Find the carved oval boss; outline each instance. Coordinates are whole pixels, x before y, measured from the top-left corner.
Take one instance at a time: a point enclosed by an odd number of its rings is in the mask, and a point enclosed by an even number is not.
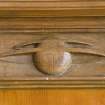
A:
[[[38,70],[39,70],[44,73],[51,75],[63,74],[66,71],[70,68],[72,64],[72,60],[71,53],[80,53],[96,55],[101,56],[105,56],[105,53],[96,48],[90,47],[93,45],[89,42],[90,43],[86,43],[78,39],[79,40],[69,40],[67,41],[56,38],[47,38],[42,40],[37,42],[38,41],[31,41],[14,46],[8,51],[0,54],[0,57],[12,56],[16,55],[27,54],[33,54],[33,59],[34,63]],[[68,44],[69,44],[69,46],[65,46]],[[81,45],[83,46],[81,48],[80,44]],[[29,46],[32,45],[34,46]],[[80,46],[76,46],[77,45],[78,45]]]
[[[63,73],[70,68],[72,60],[71,59],[71,54],[67,52],[65,52],[65,44],[62,40],[56,39],[48,39],[43,41],[41,42],[43,43],[39,44],[38,48],[41,49],[40,51],[35,54],[34,58],[36,67],[40,70],[44,72],[44,73],[53,74],[61,74]]]

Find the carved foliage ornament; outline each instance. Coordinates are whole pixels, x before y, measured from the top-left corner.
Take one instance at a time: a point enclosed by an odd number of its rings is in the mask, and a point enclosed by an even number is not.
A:
[[[72,58],[71,53],[78,53],[89,54],[101,56],[105,56],[105,54],[103,52],[96,48],[93,48],[91,44],[89,43],[78,41],[66,41],[62,39],[58,38],[46,38],[36,42],[38,41],[32,41],[21,43],[12,47],[9,52],[5,52],[0,54],[0,57],[3,57],[26,54],[33,54],[33,61],[38,70],[46,74],[53,75],[60,75],[67,71],[72,65]],[[74,44],[81,45],[85,46],[85,49],[84,47],[76,46],[78,47],[70,46],[70,44]]]

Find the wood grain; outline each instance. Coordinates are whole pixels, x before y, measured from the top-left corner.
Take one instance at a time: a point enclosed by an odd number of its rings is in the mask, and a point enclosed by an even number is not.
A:
[[[104,105],[105,103],[105,90],[103,89],[75,89],[77,90],[73,89],[25,89],[27,90],[23,89],[23,90],[14,89],[10,90],[0,90],[0,105],[31,105],[35,104],[40,105],[59,105],[57,104],[64,105],[78,105],[76,104],[81,105]]]
[[[11,17],[12,14],[12,17],[62,17],[66,16],[65,17],[75,16],[79,17],[77,16],[105,16],[105,1],[103,0],[97,1],[99,0],[90,0],[92,1],[88,0],[89,1],[85,0],[82,1],[78,0],[74,0],[76,1],[70,0],[71,1],[67,0],[66,1],[62,0],[58,1],[60,0],[55,1],[57,0],[49,0],[51,1],[45,0],[38,1],[36,0],[32,1],[32,0],[31,1],[25,0],[27,1],[24,0],[20,1],[16,0],[6,0],[4,1],[0,1],[0,17]],[[85,12],[86,11],[88,12]]]

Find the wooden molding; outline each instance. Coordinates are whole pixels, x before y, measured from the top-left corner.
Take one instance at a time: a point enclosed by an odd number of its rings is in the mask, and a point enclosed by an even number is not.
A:
[[[65,0],[67,1],[61,0],[21,0],[23,1],[17,0],[2,0],[4,1],[0,1],[0,18],[1,16],[4,17],[12,17],[10,16],[15,17],[62,17],[79,16],[105,16],[105,1],[103,0],[97,1],[99,0]]]
[[[97,48],[96,52],[101,52],[104,56],[105,52],[105,44],[104,46],[105,40],[105,1],[103,0],[64,0],[21,0],[1,0],[0,3],[0,53],[4,52],[16,45],[25,42],[34,40],[37,41],[44,38],[51,37],[49,38],[55,37],[71,41],[77,41],[75,42],[81,41],[87,43],[92,44],[92,48]],[[71,68],[64,75],[60,76],[51,76],[44,74],[38,70],[33,64],[32,55],[28,55],[14,56],[4,58],[0,58],[0,88],[95,88],[105,88],[105,57],[103,56],[87,54],[76,54],[72,53],[73,60],[73,64]],[[77,44],[68,46],[80,47],[87,49],[83,45]]]

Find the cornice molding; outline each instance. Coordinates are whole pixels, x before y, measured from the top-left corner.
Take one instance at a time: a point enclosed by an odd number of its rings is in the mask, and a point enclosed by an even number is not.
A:
[[[62,17],[79,16],[105,16],[105,1],[103,0],[100,1],[96,0],[74,0],[76,1],[70,0],[65,0],[67,1],[61,0],[38,0],[40,1],[36,0],[22,0],[24,1],[16,0],[3,0],[5,1],[0,1],[0,16],[11,16],[12,13],[12,16],[23,17],[39,17],[37,16],[42,17],[60,17],[64,16]]]

